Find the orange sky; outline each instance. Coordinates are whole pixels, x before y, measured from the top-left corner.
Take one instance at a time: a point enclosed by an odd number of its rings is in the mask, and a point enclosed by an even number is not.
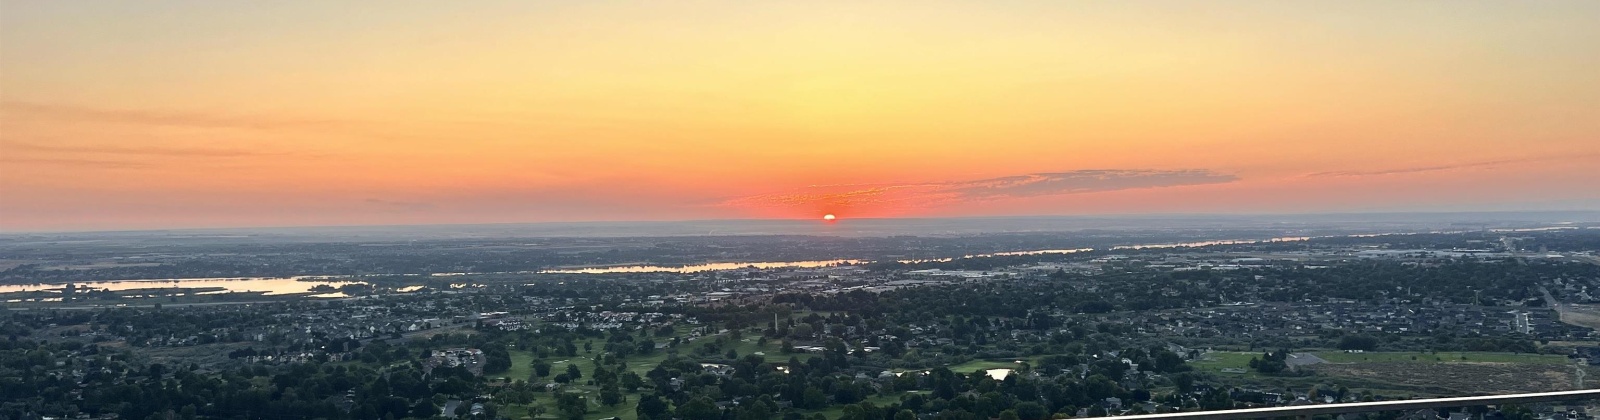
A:
[[[469,2],[175,1],[97,2],[0,0],[0,231],[194,227],[748,218],[887,217],[1137,213],[1196,213],[1600,209],[1600,24],[1600,2],[1345,1],[869,2]]]

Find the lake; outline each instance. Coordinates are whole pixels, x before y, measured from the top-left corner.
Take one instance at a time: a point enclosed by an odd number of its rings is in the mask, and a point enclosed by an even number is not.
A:
[[[267,295],[307,293],[313,288],[320,285],[327,285],[335,288],[349,284],[365,284],[357,281],[331,280],[321,276],[300,276],[287,278],[202,278],[146,280],[121,280],[71,283],[80,288],[101,289],[115,291],[156,288],[221,288],[228,292],[263,292]],[[64,284],[53,284],[0,285],[0,293],[39,291],[62,291]],[[317,297],[339,297],[343,294],[329,293]]]

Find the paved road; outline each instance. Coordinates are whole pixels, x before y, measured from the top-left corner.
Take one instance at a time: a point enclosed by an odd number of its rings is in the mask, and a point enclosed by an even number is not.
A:
[[[1538,287],[1547,305],[1558,312],[1562,309],[1562,303],[1557,300],[1548,290],[1545,286],[1541,285]]]
[[[1289,366],[1299,366],[1312,365],[1322,363],[1329,363],[1329,362],[1311,353],[1291,353],[1285,361]]]

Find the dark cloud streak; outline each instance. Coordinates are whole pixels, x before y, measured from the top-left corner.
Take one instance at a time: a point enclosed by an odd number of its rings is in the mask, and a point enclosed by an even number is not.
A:
[[[733,207],[800,207],[824,204],[848,206],[874,204],[892,204],[916,207],[928,207],[954,203],[1138,189],[1226,183],[1237,181],[1238,177],[1206,170],[1086,170],[1029,174],[972,180],[906,184],[858,184],[813,186],[794,191],[741,197],[723,201],[721,205]]]
[[[1369,171],[1329,171],[1308,174],[1304,177],[1350,177],[1377,176],[1446,171],[1451,170],[1494,167],[1503,165],[1589,158],[1600,157],[1596,154],[1579,154],[1575,155],[1550,156],[1474,162],[1450,165],[1439,165]]]
[[[1151,170],[1083,170],[1067,172],[1030,174],[948,184],[951,191],[969,199],[1008,198],[1096,192],[1143,188],[1150,188],[1232,182],[1238,180],[1236,176],[1203,170],[1181,170],[1173,171]]]

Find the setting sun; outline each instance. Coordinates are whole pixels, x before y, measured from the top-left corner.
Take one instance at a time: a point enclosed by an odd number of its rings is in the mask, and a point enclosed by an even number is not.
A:
[[[823,216],[823,220],[828,221],[832,221],[836,220],[836,216],[832,214],[827,214]]]

